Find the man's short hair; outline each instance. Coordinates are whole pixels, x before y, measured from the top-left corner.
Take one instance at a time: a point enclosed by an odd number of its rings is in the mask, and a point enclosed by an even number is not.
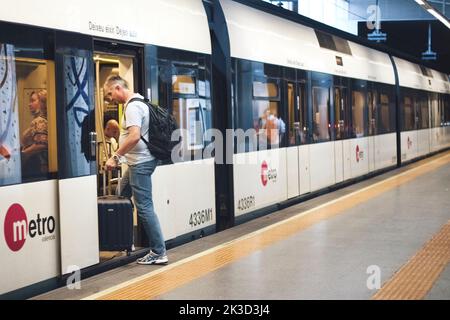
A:
[[[104,86],[104,87],[108,87],[108,88],[118,84],[119,85],[126,89],[129,89],[128,82],[124,79],[118,75],[110,75],[106,80]]]

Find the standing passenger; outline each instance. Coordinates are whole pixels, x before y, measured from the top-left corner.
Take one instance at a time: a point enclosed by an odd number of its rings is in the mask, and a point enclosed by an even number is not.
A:
[[[143,98],[140,94],[134,93],[130,90],[126,81],[119,76],[115,75],[108,77],[104,86],[106,99],[116,103],[124,104],[125,109],[122,121],[122,130],[119,141],[119,147],[114,156],[107,160],[106,167],[109,171],[125,161],[129,167],[129,180],[138,215],[142,222],[150,243],[150,250],[148,254],[142,258],[138,259],[138,264],[164,264],[168,262],[164,238],[160,226],[158,218],[154,210],[152,198],[152,187],[151,176],[155,169],[157,164],[157,159],[151,154],[146,145],[140,138],[141,136],[147,136],[149,129],[149,113],[148,106],[144,103],[139,101],[135,101],[128,103],[132,98]]]

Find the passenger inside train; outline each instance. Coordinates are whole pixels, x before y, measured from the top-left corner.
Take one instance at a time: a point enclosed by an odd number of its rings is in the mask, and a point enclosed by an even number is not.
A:
[[[48,171],[48,133],[47,110],[47,92],[44,88],[38,91],[32,91],[29,96],[29,101],[28,108],[33,118],[28,128],[23,131],[21,139],[22,151],[21,150],[22,160],[22,170],[23,178],[26,179],[38,178],[46,175]]]

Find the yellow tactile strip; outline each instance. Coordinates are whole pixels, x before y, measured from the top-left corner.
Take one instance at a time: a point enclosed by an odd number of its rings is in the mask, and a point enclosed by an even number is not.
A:
[[[372,298],[375,300],[416,300],[423,299],[431,289],[441,273],[450,261],[450,220],[438,233],[397,272],[382,287]]]
[[[450,162],[450,153],[448,152],[421,164],[415,165],[409,170],[329,202],[285,220],[224,244],[211,249],[207,251],[169,265],[145,275],[90,296],[84,299],[151,299],[170,291],[193,280],[209,273],[265,247],[290,236],[315,224],[344,212],[357,205],[408,182],[419,176],[436,169]]]

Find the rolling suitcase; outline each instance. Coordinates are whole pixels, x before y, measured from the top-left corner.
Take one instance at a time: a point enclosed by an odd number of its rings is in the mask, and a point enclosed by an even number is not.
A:
[[[133,241],[133,208],[130,199],[121,196],[111,195],[106,195],[98,198],[98,214],[99,236],[99,241],[100,251],[122,251],[126,250],[128,255],[132,251]],[[106,173],[103,176],[103,188],[105,194],[106,192]],[[120,182],[120,175],[118,181]]]

